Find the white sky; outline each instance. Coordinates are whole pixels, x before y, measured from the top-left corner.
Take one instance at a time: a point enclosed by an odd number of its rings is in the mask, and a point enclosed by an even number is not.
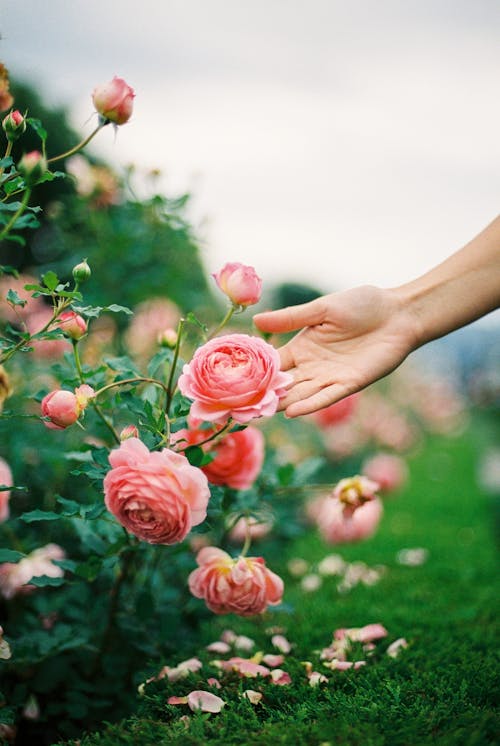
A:
[[[51,101],[68,104],[74,126],[85,134],[93,127],[91,93],[95,85],[118,75],[125,78],[136,90],[134,117],[115,137],[111,129],[101,132],[93,148],[112,161],[162,169],[165,188],[170,194],[189,188],[195,194],[191,214],[201,236],[206,267],[213,272],[228,260],[253,264],[266,282],[303,281],[328,291],[365,283],[389,286],[408,281],[468,241],[498,213],[500,185],[500,1],[492,0],[212,0],[3,0],[0,12],[1,58],[14,75],[36,83]]]

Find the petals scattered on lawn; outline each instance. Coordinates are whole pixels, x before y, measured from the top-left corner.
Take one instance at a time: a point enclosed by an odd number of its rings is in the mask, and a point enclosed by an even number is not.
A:
[[[399,638],[389,645],[386,652],[390,657],[395,658],[398,656],[402,649],[407,648],[408,644],[405,638]]]
[[[334,659],[335,660],[325,662],[322,664],[326,667],[332,670],[344,671],[352,668],[357,669],[361,667],[366,665],[366,661],[354,661],[356,662],[348,661],[341,661]]]
[[[275,654],[267,654],[262,657],[262,662],[267,666],[274,668],[278,667],[283,664],[285,659],[283,655],[279,654],[273,655]]]
[[[370,624],[360,628],[341,628],[334,631],[334,638],[337,640],[342,640],[346,637],[355,642],[360,642],[365,643],[386,637],[388,633],[384,626],[376,622],[375,624]]]
[[[295,577],[300,577],[306,574],[309,568],[309,565],[307,561],[301,558],[294,558],[290,559],[287,565],[288,572]]]
[[[241,650],[248,651],[252,650],[255,646],[255,642],[250,638],[244,635],[240,635],[235,638],[233,642],[234,647]]]
[[[313,671],[308,675],[309,683],[310,687],[316,687],[323,683],[328,683],[328,678],[319,672]]]
[[[189,693],[187,697],[187,703],[192,711],[201,710],[202,712],[219,713],[226,704],[224,700],[212,693],[201,690],[196,690]]]
[[[217,678],[213,677],[211,677],[207,679],[207,684],[218,689],[222,689],[222,686]]]
[[[272,644],[279,650],[284,654],[288,654],[291,650],[291,644],[284,636],[280,634],[275,634],[271,639]]]
[[[334,575],[341,575],[346,567],[346,563],[339,554],[332,554],[324,557],[319,563],[317,569],[320,574],[325,576]]]
[[[427,561],[429,554],[428,550],[424,548],[405,548],[397,552],[396,559],[399,564],[413,567],[422,565]]]
[[[238,657],[233,657],[226,661],[220,660],[212,661],[212,664],[218,668],[224,671],[236,672],[245,677],[267,676],[270,674],[270,670],[266,667],[256,663],[250,660]]]
[[[220,639],[224,642],[230,645],[233,644],[237,636],[233,630],[232,630],[227,629],[222,632],[221,637]]]
[[[303,577],[300,584],[302,590],[306,592],[313,592],[319,589],[322,584],[322,578],[317,574],[311,573]]]
[[[279,685],[287,685],[292,683],[290,675],[286,672],[278,668],[271,671],[270,675],[272,680],[274,684]]]
[[[249,700],[251,704],[255,705],[259,704],[263,697],[263,693],[248,689],[248,690],[243,691],[242,696]]]
[[[216,641],[206,646],[206,650],[223,655],[227,653],[232,649],[228,643],[221,641]]]

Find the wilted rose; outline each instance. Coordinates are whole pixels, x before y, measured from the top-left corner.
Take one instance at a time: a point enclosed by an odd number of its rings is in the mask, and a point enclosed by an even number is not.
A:
[[[190,574],[188,583],[191,592],[195,597],[204,599],[208,608],[216,614],[234,613],[241,616],[246,616],[263,613],[269,605],[280,604],[283,592],[283,581],[266,567],[264,559],[260,557],[240,557],[233,559],[226,552],[214,547],[206,547],[197,554],[197,562],[199,567]]]

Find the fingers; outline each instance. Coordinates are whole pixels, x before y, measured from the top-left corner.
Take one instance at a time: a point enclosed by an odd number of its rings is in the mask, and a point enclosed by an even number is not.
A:
[[[310,395],[291,402],[287,404],[288,396],[283,400],[282,407],[285,411],[285,415],[290,418],[307,415],[333,404],[348,395],[354,393],[354,391],[339,383],[335,383]]]
[[[310,302],[273,311],[256,314],[253,318],[255,324],[260,331],[271,333],[283,333],[295,331],[306,326],[310,326],[322,323],[325,311],[323,299],[319,298]]]

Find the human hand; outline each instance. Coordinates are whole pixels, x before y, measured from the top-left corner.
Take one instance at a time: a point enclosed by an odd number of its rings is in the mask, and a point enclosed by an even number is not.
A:
[[[394,370],[418,344],[414,319],[406,309],[403,297],[395,290],[386,290],[368,286],[353,289],[323,296],[308,303],[254,315],[254,322],[259,330],[270,333],[284,333],[302,329],[291,340],[279,349],[282,370],[292,372],[293,380],[280,406],[289,418],[311,413],[363,388]]]

